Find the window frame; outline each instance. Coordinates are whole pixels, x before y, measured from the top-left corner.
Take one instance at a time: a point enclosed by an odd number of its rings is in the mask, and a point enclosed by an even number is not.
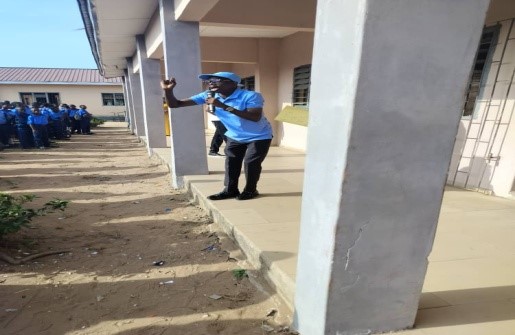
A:
[[[312,64],[303,64],[305,65],[298,66],[293,69],[292,94],[292,106],[296,107],[307,108],[309,107],[310,93],[311,78],[311,74]],[[305,82],[307,79],[307,83]]]
[[[105,107],[116,107],[125,106],[125,97],[123,93],[118,93],[120,92],[114,93],[108,93],[102,92],[101,94],[101,98],[102,106]],[[111,105],[105,103],[105,99],[109,99],[113,102],[112,103]]]
[[[484,90],[484,86],[489,75],[493,59],[493,55],[497,46],[501,25],[496,25],[494,26],[486,27],[483,29],[481,37],[470,73],[464,100],[461,116],[462,119],[473,119],[477,117],[477,102],[483,94]],[[481,50],[481,46],[484,36],[491,33],[492,37],[486,54],[484,58],[484,63],[483,67],[479,72],[479,81],[476,82],[478,86],[477,93],[472,102],[470,96],[472,90],[472,86],[474,82],[474,76],[477,75],[476,70],[475,70],[478,64],[478,57]],[[467,108],[467,104],[472,104],[471,108]],[[469,110],[470,114],[464,114]]]
[[[20,98],[20,102],[21,102],[27,105],[31,105],[32,103],[37,102],[36,97],[36,95],[39,95],[40,100],[44,94],[45,103],[60,104],[61,100],[61,96],[60,92],[28,92],[24,91],[26,92],[18,92]],[[28,103],[23,99],[28,96],[30,96],[30,102]],[[50,97],[51,96],[54,98],[50,99]]]

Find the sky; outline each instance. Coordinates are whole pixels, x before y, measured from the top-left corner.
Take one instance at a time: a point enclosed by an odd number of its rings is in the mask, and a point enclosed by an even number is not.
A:
[[[61,68],[97,68],[93,57],[85,31],[78,5],[77,0],[0,0],[0,15],[2,19],[2,27],[0,31],[0,39],[8,51],[4,50],[0,55],[0,67],[38,67]]]

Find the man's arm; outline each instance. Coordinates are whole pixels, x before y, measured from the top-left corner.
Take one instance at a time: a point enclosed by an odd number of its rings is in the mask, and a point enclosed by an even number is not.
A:
[[[33,132],[34,131],[36,130],[34,125],[33,124],[33,119],[30,115],[28,118],[28,122],[27,123]]]
[[[223,106],[216,106],[222,108],[226,111],[235,115],[241,118],[255,122],[257,122],[261,119],[262,115],[262,108],[247,108],[246,110],[242,111],[236,109],[232,107],[226,105],[222,103],[219,103]]]
[[[167,104],[169,108],[176,108],[192,106],[196,105],[196,103],[190,99],[180,100],[176,98],[173,92],[174,87],[177,85],[175,78],[172,78],[168,80],[163,80],[161,83],[161,87],[162,87],[165,93],[165,97]]]
[[[207,98],[205,103],[212,104],[216,107],[221,108],[228,112],[233,114],[239,117],[250,121],[257,122],[262,118],[263,111],[262,107],[258,107],[248,108],[242,111],[236,109],[223,103],[218,100],[214,98]]]

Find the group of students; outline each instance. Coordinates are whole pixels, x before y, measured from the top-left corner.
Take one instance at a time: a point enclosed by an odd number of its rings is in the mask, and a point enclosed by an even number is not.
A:
[[[50,139],[62,140],[70,138],[71,134],[77,133],[78,134],[91,135],[90,125],[92,116],[87,110],[86,105],[81,105],[77,109],[75,105],[61,104],[58,108],[56,105],[45,103],[41,104],[37,103],[33,103],[31,107],[19,102],[11,103],[5,100],[0,110],[0,147],[9,147],[13,145],[13,137],[18,140],[22,149],[28,149],[35,148],[44,149],[50,147]]]

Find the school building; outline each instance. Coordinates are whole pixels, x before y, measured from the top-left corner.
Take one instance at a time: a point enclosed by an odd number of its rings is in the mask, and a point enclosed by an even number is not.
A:
[[[515,3],[510,0],[476,0],[458,1],[436,0],[261,0],[78,0],[89,42],[100,71],[107,79],[121,76],[133,133],[145,141],[150,154],[166,152],[173,186],[208,190],[209,169],[205,146],[205,117],[201,106],[170,110],[171,143],[168,147],[163,125],[161,79],[173,77],[177,78],[176,96],[184,99],[202,90],[198,74],[232,70],[244,79],[244,85],[262,93],[265,100],[264,114],[272,124],[277,155],[284,149],[294,149],[284,160],[270,188],[283,195],[256,200],[262,211],[206,203],[215,217],[227,216],[256,222],[286,197],[298,196],[300,229],[295,269],[282,272],[277,282],[294,281],[291,292],[281,292],[294,308],[294,327],[305,335],[337,334],[356,335],[405,329],[413,326],[433,244],[445,185],[513,199],[515,188]],[[266,263],[271,273],[282,266],[283,260],[265,261],[282,253],[256,253],[255,258]],[[298,191],[281,192],[276,185],[298,186],[293,179],[303,153]],[[298,216],[287,216],[289,208],[283,207],[283,223],[296,221]],[[515,228],[513,219],[503,227]],[[278,224],[266,226],[274,232]]]
[[[97,69],[47,68],[0,67],[0,101],[22,102],[29,105],[35,102],[57,104],[63,103],[79,105],[84,104],[94,116],[109,119],[115,118],[119,119],[123,117],[126,109],[124,100],[122,82],[120,78],[104,78]]]

